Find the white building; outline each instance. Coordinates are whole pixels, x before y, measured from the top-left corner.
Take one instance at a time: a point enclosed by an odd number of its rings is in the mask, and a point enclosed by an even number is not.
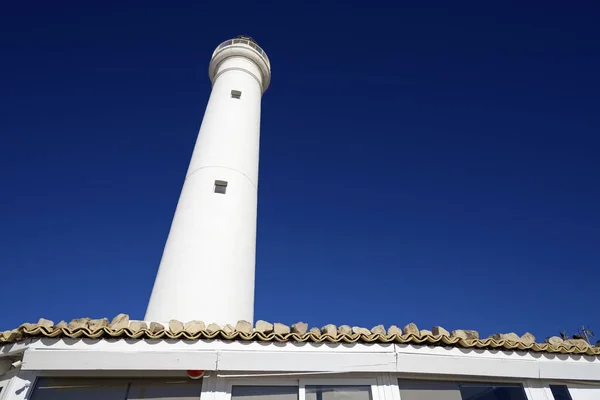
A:
[[[0,400],[121,400],[154,399],[201,400],[474,400],[600,400],[600,349],[580,339],[565,340],[555,337],[538,344],[532,335],[501,334],[482,340],[474,330],[456,330],[451,333],[438,326],[429,331],[417,329],[416,325],[366,328],[330,325],[310,329],[303,323],[288,326],[253,320],[254,269],[260,112],[261,97],[270,83],[270,63],[264,51],[251,39],[242,37],[222,43],[212,56],[209,71],[213,88],[180,198],[144,322],[131,320],[123,313],[111,321],[82,319],[58,323],[42,319],[36,324],[25,324],[0,335]],[[235,296],[223,297],[224,291]]]

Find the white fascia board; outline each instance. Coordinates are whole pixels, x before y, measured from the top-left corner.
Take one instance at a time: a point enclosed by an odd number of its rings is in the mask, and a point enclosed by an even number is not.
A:
[[[385,344],[275,343],[253,342],[201,341],[102,340],[42,339],[30,345],[24,356],[23,370],[105,370],[168,371],[194,369],[212,371],[283,372],[290,373],[323,372],[332,373],[365,372],[392,373],[399,376],[409,374],[445,375],[527,379],[548,379],[590,381],[600,381],[600,360],[596,357],[563,355],[425,346]]]
[[[118,351],[147,351],[151,352],[160,351],[243,351],[252,353],[269,352],[280,352],[284,353],[303,352],[315,353],[328,352],[375,353],[395,353],[395,344],[368,344],[358,343],[354,344],[332,343],[304,343],[250,342],[211,340],[183,341],[177,340],[150,340],[116,339],[99,340],[95,339],[74,339],[64,338],[60,339],[44,338],[31,343],[30,348],[35,349],[69,350]]]
[[[553,362],[547,362],[540,364],[540,372],[539,376],[541,379],[556,380],[580,380],[600,381],[600,365],[596,362],[588,362],[582,361],[578,362],[564,361],[555,361]]]
[[[398,354],[397,367],[397,372],[406,373],[431,374],[434,370],[436,374],[449,375],[472,376],[483,376],[507,378],[537,378],[539,371],[539,366],[537,362],[524,360],[498,359],[478,358],[451,356],[439,356],[423,354],[422,355],[412,354]]]
[[[131,370],[135,371],[146,370],[162,370],[166,371],[179,370],[215,370],[217,363],[217,352],[213,351],[142,351],[138,352],[78,350],[29,349],[24,355],[22,370],[44,370],[48,371],[65,370]]]
[[[457,348],[439,347],[420,347],[412,345],[397,345],[398,361],[397,372],[429,374],[434,368],[436,374],[508,378],[578,380],[587,380],[600,381],[600,361],[597,357],[573,355],[499,351],[500,350],[473,350]]]
[[[291,352],[271,351],[265,351],[258,354],[254,352],[242,351],[220,351],[218,365],[219,371],[283,371],[306,372],[316,371],[325,372],[386,372],[395,370],[396,362],[396,355],[392,352],[331,352],[327,351],[315,352],[305,352],[297,351]]]
[[[437,374],[467,376],[484,376],[504,378],[538,378],[539,372],[539,362],[527,353],[474,350],[456,348],[434,347],[420,347],[412,345],[397,345],[397,372],[406,373],[414,373],[429,374],[434,368]]]

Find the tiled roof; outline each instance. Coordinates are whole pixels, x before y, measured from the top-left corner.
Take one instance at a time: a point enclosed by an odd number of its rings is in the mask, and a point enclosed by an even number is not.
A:
[[[572,354],[583,354],[600,356],[600,347],[590,345],[583,339],[562,340],[558,337],[548,338],[545,343],[536,343],[533,335],[527,333],[522,336],[513,333],[493,335],[485,339],[480,339],[478,333],[472,330],[456,330],[449,332],[441,327],[434,327],[431,331],[418,329],[414,323],[406,325],[403,330],[394,325],[386,330],[381,324],[371,329],[356,327],[327,325],[321,328],[308,328],[307,324],[299,322],[290,327],[279,323],[272,324],[264,321],[259,321],[254,325],[245,321],[239,321],[235,327],[231,325],[219,326],[215,324],[206,325],[201,321],[182,322],[173,320],[166,326],[153,322],[148,324],[142,321],[130,321],[128,315],[120,314],[110,322],[106,318],[94,320],[88,318],[76,319],[68,323],[62,321],[56,325],[51,321],[41,318],[37,324],[26,323],[16,329],[2,332],[0,336],[0,345],[16,342],[24,339],[40,337],[55,338],[107,338],[206,340],[216,339],[240,341],[335,343],[389,343],[504,350]]]

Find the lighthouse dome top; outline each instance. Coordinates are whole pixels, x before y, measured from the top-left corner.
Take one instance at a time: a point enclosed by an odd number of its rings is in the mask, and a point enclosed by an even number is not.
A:
[[[217,47],[213,53],[209,67],[209,76],[213,83],[217,75],[219,65],[226,59],[232,57],[245,57],[250,59],[260,68],[262,75],[262,79],[263,93],[268,87],[270,82],[271,70],[270,61],[266,53],[257,43],[254,39],[248,36],[241,35],[223,42]]]

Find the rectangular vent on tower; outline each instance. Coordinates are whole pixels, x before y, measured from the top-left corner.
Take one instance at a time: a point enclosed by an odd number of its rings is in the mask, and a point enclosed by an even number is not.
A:
[[[228,182],[226,181],[219,180],[215,180],[214,193],[225,194],[226,194],[226,191]]]
[[[235,99],[240,99],[241,97],[242,92],[238,90],[231,90],[231,97]]]

